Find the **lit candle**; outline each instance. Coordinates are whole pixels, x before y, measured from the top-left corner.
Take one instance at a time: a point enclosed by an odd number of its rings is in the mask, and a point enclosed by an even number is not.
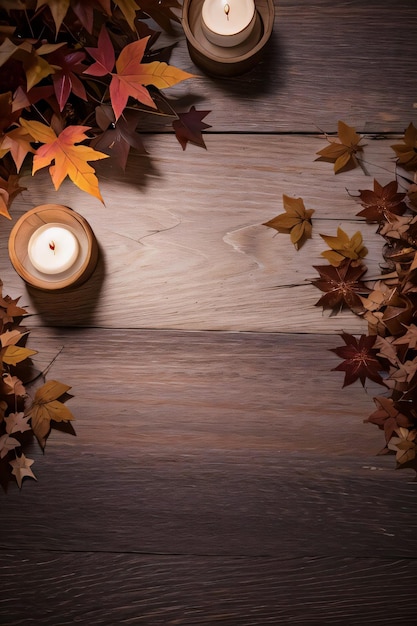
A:
[[[225,47],[230,47],[238,45],[247,39],[253,30],[256,21],[255,0],[204,0],[202,11],[202,29],[207,39],[213,44]]]
[[[28,250],[29,258],[33,266],[39,271],[45,274],[59,274],[64,272],[72,267],[77,259],[79,251],[79,242],[71,230],[63,225],[59,224],[48,223],[42,226],[35,231],[30,238],[28,245]]]

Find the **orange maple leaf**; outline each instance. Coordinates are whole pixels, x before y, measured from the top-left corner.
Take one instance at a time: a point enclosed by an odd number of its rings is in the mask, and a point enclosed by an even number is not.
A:
[[[96,60],[84,73],[94,76],[104,76],[108,74],[112,76],[109,88],[111,103],[117,121],[126,106],[130,95],[143,104],[155,110],[156,106],[146,86],[151,84],[159,89],[170,87],[186,79],[194,77],[193,75],[163,62],[141,63],[149,38],[145,37],[125,46],[115,62],[114,49],[107,31],[103,26],[99,36],[97,48],[86,48],[87,52]],[[117,72],[112,72],[115,64]]]
[[[32,176],[40,169],[49,165],[54,160],[55,164],[50,166],[49,171],[56,191],[67,175],[80,189],[96,197],[104,204],[99,188],[94,168],[87,162],[107,158],[106,154],[99,152],[86,145],[75,145],[88,138],[84,131],[89,131],[91,127],[71,125],[65,128],[57,135],[52,128],[40,122],[21,119],[20,123],[35,140],[44,144],[36,150],[33,160]]]

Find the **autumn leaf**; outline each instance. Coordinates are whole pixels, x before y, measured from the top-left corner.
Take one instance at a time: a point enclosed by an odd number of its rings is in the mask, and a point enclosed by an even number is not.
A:
[[[135,23],[136,11],[140,10],[135,0],[117,0],[116,4],[123,14],[132,31],[136,30],[135,29]]]
[[[97,124],[103,132],[95,137],[89,145],[109,155],[118,166],[125,170],[129,153],[131,148],[137,149],[142,154],[146,153],[141,137],[136,131],[137,124],[140,116],[140,112],[136,110],[125,110],[120,118],[116,121],[112,107],[105,105],[97,106],[95,111]]]
[[[34,350],[23,347],[12,345],[10,345],[0,351],[1,359],[6,364],[15,366],[19,363],[28,358],[38,353]]]
[[[18,173],[28,152],[33,152],[30,135],[22,128],[16,124],[17,115],[12,112],[12,103],[11,92],[0,94],[0,159],[9,152],[16,166]],[[9,198],[6,199],[8,204]]]
[[[130,96],[154,110],[156,106],[146,86],[151,84],[159,89],[164,89],[194,76],[163,62],[154,61],[150,63],[141,63],[149,38],[147,37],[131,43],[123,48],[115,63],[115,53],[107,30],[103,26],[98,39],[98,48],[86,48],[87,52],[96,60],[84,73],[95,76],[104,76],[111,73],[111,80],[109,88],[111,104],[117,121],[126,106]],[[116,73],[112,72],[116,64]]]
[[[82,63],[86,57],[85,53],[79,50],[73,51],[66,48],[61,48],[49,56],[49,61],[56,66],[55,72],[52,76],[53,84],[56,97],[60,111],[62,111],[68,99],[71,92],[86,102],[87,98],[84,86],[78,76],[86,68]]]
[[[405,325],[404,327],[406,330],[405,334],[395,339],[393,343],[397,345],[406,344],[408,349],[412,349],[417,350],[417,326],[414,324],[410,324],[409,326]]]
[[[312,284],[325,293],[316,304],[316,306],[321,306],[325,309],[332,309],[335,314],[346,305],[353,311],[358,314],[363,311],[363,307],[360,295],[364,295],[371,290],[359,279],[365,274],[367,270],[366,266],[359,264],[354,264],[349,258],[342,261],[338,267],[331,266],[312,266],[320,273],[320,278],[313,280]]]
[[[330,350],[345,360],[331,371],[344,371],[345,375],[343,387],[350,385],[359,379],[362,385],[365,386],[366,377],[379,384],[383,385],[384,381],[379,373],[387,369],[380,361],[377,356],[377,351],[374,347],[376,336],[361,335],[358,342],[355,336],[347,333],[340,334],[346,345],[336,348]]]
[[[57,34],[60,28],[69,8],[70,4],[70,0],[37,0],[36,10],[38,10],[43,6],[47,5],[49,8],[54,21]]]
[[[377,408],[368,418],[364,420],[364,423],[371,423],[377,425],[382,430],[384,430],[386,443],[388,443],[396,430],[400,427],[404,427],[407,428],[413,426],[413,421],[407,416],[402,414],[396,407],[392,398],[387,398],[382,396],[378,396],[373,398]]]
[[[23,412],[19,412],[17,413],[10,413],[8,417],[5,417],[6,429],[6,433],[10,434],[18,432],[25,432],[32,429],[28,423],[29,417],[25,416]]]
[[[367,248],[363,244],[362,236],[360,232],[357,232],[350,238],[342,228],[338,227],[336,237],[324,235],[320,234],[320,235],[331,249],[331,250],[322,252],[321,256],[325,257],[333,266],[337,267],[346,258],[354,260],[357,260],[366,256],[368,252]]]
[[[334,172],[336,174],[350,167],[354,167],[358,164],[356,156],[358,152],[362,151],[363,147],[360,143],[362,137],[356,133],[355,129],[349,126],[342,121],[338,121],[338,137],[327,137],[329,145],[317,152],[319,156],[317,160],[321,160],[334,163]]]
[[[27,188],[23,187],[20,187],[18,183],[19,177],[16,175],[10,174],[7,180],[0,177],[0,214],[9,219],[11,219],[9,212],[10,205],[11,205],[15,197],[24,190]]]
[[[374,178],[374,190],[359,190],[359,194],[360,202],[364,208],[356,216],[364,217],[368,223],[380,223],[385,220],[389,219],[391,214],[401,215],[406,211],[407,207],[404,201],[406,193],[398,193],[398,184],[395,180],[388,183],[384,186],[380,185]]]
[[[91,1],[81,0],[72,0],[71,7],[77,17],[88,33],[92,34],[94,21],[94,9],[98,8],[97,5],[100,5],[103,13],[108,16],[111,16],[111,11],[110,0],[95,0]]]
[[[21,446],[20,442],[15,438],[6,433],[0,437],[0,459],[4,458],[9,452],[17,447]]]
[[[17,484],[21,489],[23,478],[28,477],[37,480],[31,469],[30,469],[34,462],[34,460],[28,458],[22,453],[20,457],[16,457],[16,459],[9,461],[9,463],[13,469],[12,468],[12,473],[16,478]]]
[[[16,376],[12,376],[8,374],[3,375],[2,383],[6,389],[6,395],[12,394],[16,396],[20,396],[22,397],[26,395],[26,391],[24,386],[21,380]]]
[[[185,151],[188,141],[198,146],[207,149],[202,134],[202,130],[212,127],[202,121],[211,111],[197,111],[193,105],[188,112],[178,114],[178,120],[173,121],[173,126],[175,133],[177,139]]]
[[[47,382],[40,388],[36,392],[34,400],[27,414],[31,419],[31,423],[32,429],[41,447],[44,449],[51,426],[51,421],[60,422],[73,420],[74,418],[70,410],[58,399],[66,393],[71,387],[58,381],[52,380]]]
[[[7,295],[2,297],[0,292],[0,318],[3,322],[4,325],[9,322],[13,322],[14,318],[23,316],[28,314],[27,310],[23,307],[19,307],[17,303],[20,299],[20,295],[18,298],[14,299]],[[2,283],[0,280],[0,288],[2,287]]]
[[[267,226],[276,230],[280,233],[290,234],[291,240],[297,250],[299,250],[306,240],[312,236],[312,222],[311,218],[314,212],[313,209],[306,210],[302,198],[291,198],[283,193],[283,202],[285,213],[278,215],[262,225]]]
[[[417,168],[417,129],[411,122],[405,132],[403,139],[404,144],[395,144],[391,146],[396,154],[398,160],[398,164],[402,165],[406,169],[413,169]]]
[[[86,131],[91,127],[71,125],[66,127],[57,135],[51,127],[39,122],[25,120],[21,118],[20,123],[35,140],[44,144],[36,150],[33,162],[32,175],[44,167],[50,165],[53,160],[55,164],[50,166],[49,170],[55,189],[59,188],[64,179],[68,176],[76,186],[99,199],[104,203],[98,187],[98,182],[94,168],[87,162],[107,158],[108,155],[101,153],[86,145],[75,145],[87,139]]]
[[[158,0],[158,2],[154,2],[154,0],[139,0],[140,4],[140,9],[148,15],[167,33],[172,33],[173,29],[171,24],[171,20],[173,21],[180,22],[180,18],[171,9],[181,9],[181,4],[176,0]]]
[[[417,456],[417,443],[416,439],[417,435],[417,430],[409,430],[406,428],[398,428],[396,432],[398,436],[392,438],[388,444],[388,448],[396,452],[396,459],[399,464],[403,464],[412,460]]]

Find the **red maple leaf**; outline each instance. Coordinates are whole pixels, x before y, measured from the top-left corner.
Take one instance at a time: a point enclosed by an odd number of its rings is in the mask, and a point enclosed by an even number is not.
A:
[[[320,273],[320,278],[313,280],[312,284],[325,293],[316,304],[316,306],[323,306],[324,309],[331,309],[336,313],[346,305],[353,311],[358,313],[363,311],[363,304],[359,294],[368,294],[370,290],[360,279],[367,270],[366,266],[362,264],[356,264],[350,259],[344,259],[339,266],[335,267],[331,265],[325,266],[312,266]]]
[[[177,139],[181,145],[184,151],[188,142],[189,142],[206,149],[206,146],[202,134],[202,130],[212,127],[201,120],[211,112],[209,111],[197,111],[193,105],[188,112],[178,114],[178,120],[173,121],[173,126]]]
[[[344,332],[340,335],[347,344],[330,350],[345,360],[331,371],[344,371],[345,375],[343,387],[347,386],[359,379],[362,385],[365,386],[366,377],[379,384],[385,384],[379,372],[386,370],[387,366],[380,361],[377,356],[378,351],[374,346],[377,336],[360,335],[359,341],[352,335]]]
[[[84,71],[85,67],[82,63],[87,55],[82,51],[72,51],[66,48],[60,48],[48,57],[49,61],[56,66],[55,72],[52,77],[55,94],[58,102],[60,111],[62,111],[66,103],[71,92],[83,100],[87,100],[86,92],[83,84],[77,75]]]
[[[406,211],[407,207],[403,201],[406,195],[405,193],[398,193],[398,184],[395,180],[390,182],[384,186],[380,185],[374,178],[374,190],[359,190],[361,204],[364,208],[356,215],[365,218],[367,222],[376,222],[380,223],[385,220],[392,214],[401,215]]]

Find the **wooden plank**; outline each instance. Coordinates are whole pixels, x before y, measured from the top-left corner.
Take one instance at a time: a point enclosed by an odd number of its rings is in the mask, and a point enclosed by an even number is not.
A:
[[[414,623],[415,560],[368,559],[306,558],[297,560],[238,558],[220,558],[194,555],[180,556],[81,553],[73,554],[49,551],[22,553],[15,549],[0,554],[0,575],[2,582],[2,600],[0,606],[0,619],[8,626],[19,626],[23,624],[41,624],[45,626],[64,626],[76,623],[100,624],[195,625],[227,624],[233,626],[261,626],[265,624],[334,625],[354,624],[365,625],[397,624],[402,626]]]
[[[338,361],[328,349],[339,341],[329,336],[82,329],[73,331],[34,329],[29,346],[38,348],[45,364],[63,344],[64,348],[48,376],[73,385],[74,398],[68,403],[76,418],[76,437],[53,431],[44,457],[35,445],[28,455],[36,461],[33,468],[39,480],[26,483],[22,492],[12,485],[0,509],[1,549],[37,549],[244,556],[306,557],[311,556],[405,558],[416,554],[417,538],[414,508],[416,487],[411,470],[394,471],[394,458],[373,456],[383,445],[383,433],[361,421],[373,410],[372,394],[382,389],[364,391],[359,384],[341,392],[342,374],[329,371]]]
[[[298,0],[275,0],[276,14],[274,31],[263,62],[246,75],[230,79],[215,79],[207,77],[191,62],[182,30],[178,29],[178,45],[171,58],[171,63],[201,77],[167,91],[181,110],[187,110],[192,103],[199,109],[212,111],[205,121],[213,126],[212,132],[242,131],[265,132],[316,132],[318,127],[330,132],[336,129],[337,120],[341,119],[363,131],[385,132],[390,131],[402,132],[414,116],[413,107],[416,101],[414,77],[414,61],[417,51],[417,8],[414,0],[398,0],[394,3],[390,0],[347,0],[335,2],[331,0],[315,0],[301,5]],[[150,128],[148,115],[145,128]]]
[[[152,159],[132,155],[128,169],[124,176],[107,169],[102,169],[101,186],[106,205],[79,190],[67,180],[56,193],[47,172],[39,173],[35,179],[25,179],[28,189],[12,206],[15,218],[33,206],[50,202],[70,205],[88,220],[96,234],[102,253],[97,272],[88,283],[68,294],[27,293],[22,282],[13,270],[7,255],[7,239],[12,225],[4,220],[1,235],[1,278],[13,296],[25,294],[22,301],[35,315],[29,322],[35,324],[222,330],[306,332],[364,331],[365,324],[349,311],[331,318],[315,305],[321,293],[309,282],[318,276],[312,266],[327,263],[319,256],[326,247],[318,233],[335,234],[339,225],[351,234],[360,228],[369,251],[367,262],[371,274],[380,273],[382,238],[375,234],[376,228],[355,217],[360,207],[348,194],[358,194],[358,189],[372,188],[374,174],[382,184],[392,179],[394,170],[392,140],[367,141],[363,158],[371,176],[365,176],[360,168],[335,176],[331,164],[314,161],[316,153],[325,143],[324,139],[287,136],[209,136],[207,152],[192,147],[182,154],[169,136],[153,136]],[[297,253],[287,237],[261,224],[283,211],[282,194],[303,198],[307,208],[313,208],[314,237]]]

